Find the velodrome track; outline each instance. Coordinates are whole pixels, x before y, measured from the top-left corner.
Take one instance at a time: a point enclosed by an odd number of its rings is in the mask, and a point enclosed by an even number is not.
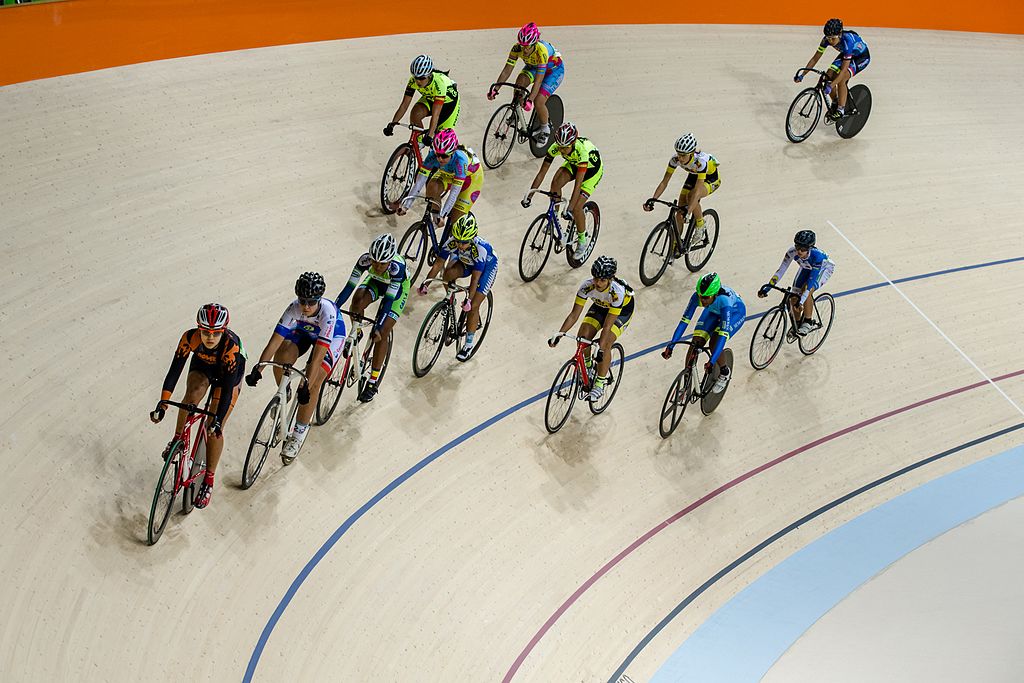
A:
[[[618,257],[622,274],[639,289],[622,387],[608,413],[596,418],[579,410],[555,437],[544,432],[540,395],[571,350],[543,343],[564,317],[583,274],[553,258],[535,283],[519,282],[514,260],[531,211],[517,204],[538,165],[522,149],[487,179],[476,213],[501,258],[493,326],[477,358],[461,366],[446,355],[423,380],[409,372],[412,341],[428,302],[414,297],[397,331],[393,364],[379,397],[369,406],[345,403],[287,470],[274,459],[253,490],[237,490],[243,450],[271,388],[245,389],[228,426],[228,443],[211,507],[173,520],[157,547],[144,546],[145,520],[168,428],[147,422],[175,342],[202,302],[222,301],[251,355],[258,354],[302,270],[318,269],[335,293],[369,240],[383,230],[402,231],[412,220],[381,217],[375,207],[381,167],[396,143],[379,132],[398,102],[410,57],[426,51],[456,75],[464,100],[459,135],[477,146],[494,105],[482,96],[501,65],[510,30],[368,38],[190,57],[14,85],[0,90],[8,122],[0,146],[6,264],[0,276],[7,399],[0,408],[5,471],[0,595],[6,606],[0,664],[9,680],[193,678],[605,681],[635,652],[624,672],[634,681],[648,680],[679,646],[728,600],[802,547],[901,493],[1021,443],[1017,430],[984,440],[859,495],[800,526],[716,581],[638,650],[638,646],[685,597],[766,538],[837,498],[919,460],[1020,424],[1021,414],[989,385],[970,388],[982,377],[890,286],[829,225],[834,224],[890,278],[940,327],[1017,404],[1024,402],[1016,329],[1022,310],[1020,184],[1024,153],[1014,123],[1024,99],[1011,87],[1024,46],[1017,37],[864,28],[874,61],[862,77],[875,95],[871,119],[860,137],[842,142],[826,127],[798,147],[787,142],[781,125],[796,88],[789,78],[813,50],[819,33],[809,28],[622,26],[546,30],[567,59],[566,112],[601,149],[608,168],[596,196],[604,215],[598,251]],[[751,315],[768,308],[753,292],[775,268],[795,229],[810,226],[839,266],[827,289],[839,293],[836,323],[823,350],[806,359],[789,346],[768,370],[754,374],[745,359],[753,321],[736,338],[737,375],[720,410],[706,420],[690,414],[670,441],[657,437],[657,411],[677,363],[646,352],[669,338],[696,278],[676,268],[654,288],[639,288],[636,272],[641,242],[658,216],[640,211],[684,129],[722,162],[722,188],[706,203],[720,211],[723,232],[711,266],[744,295]]]

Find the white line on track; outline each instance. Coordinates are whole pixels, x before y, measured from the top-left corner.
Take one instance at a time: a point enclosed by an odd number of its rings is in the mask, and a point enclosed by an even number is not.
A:
[[[859,255],[926,321],[983,377],[985,381],[1013,406],[1018,412],[1024,415],[1024,410],[1015,402],[945,333],[906,295],[900,287],[896,284],[859,248],[831,221],[827,220],[828,225]]]

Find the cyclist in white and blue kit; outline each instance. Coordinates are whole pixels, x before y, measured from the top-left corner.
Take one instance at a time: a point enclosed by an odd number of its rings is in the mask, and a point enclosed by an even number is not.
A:
[[[759,298],[765,298],[771,290],[771,285],[775,285],[787,271],[791,262],[795,262],[799,269],[793,283],[791,302],[795,319],[799,321],[797,335],[807,335],[813,328],[813,293],[821,289],[834,272],[835,264],[825,252],[815,247],[816,235],[812,230],[801,230],[794,236],[794,246],[787,250],[777,271],[770,279],[768,284],[761,287],[758,293]]]

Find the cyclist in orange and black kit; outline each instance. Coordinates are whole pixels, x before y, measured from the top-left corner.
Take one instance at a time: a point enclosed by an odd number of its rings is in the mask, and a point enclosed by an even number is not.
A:
[[[194,503],[197,508],[204,508],[210,503],[215,473],[223,448],[223,427],[237,399],[245,369],[246,353],[238,336],[228,328],[229,316],[228,310],[220,304],[212,303],[201,307],[197,314],[197,327],[186,331],[181,338],[164,381],[161,398],[151,416],[153,422],[158,423],[163,419],[166,407],[165,401],[170,399],[187,359],[191,355],[185,395],[181,402],[199,405],[208,389],[212,389],[210,409],[216,416],[207,422],[207,469],[204,481],[200,486]],[[187,417],[186,411],[179,408],[174,436],[164,451],[165,458],[183,430]],[[230,394],[230,399],[224,399],[224,394]]]

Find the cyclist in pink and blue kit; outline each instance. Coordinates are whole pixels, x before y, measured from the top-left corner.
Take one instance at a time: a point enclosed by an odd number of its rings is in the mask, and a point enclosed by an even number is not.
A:
[[[472,149],[462,146],[453,130],[447,129],[438,132],[434,139],[432,148],[420,166],[417,178],[412,188],[400,204],[397,213],[402,216],[410,209],[415,198],[426,188],[426,196],[438,200],[447,193],[447,197],[441,208],[439,218],[447,236],[447,227],[469,212],[480,195],[484,179],[483,166]]]

